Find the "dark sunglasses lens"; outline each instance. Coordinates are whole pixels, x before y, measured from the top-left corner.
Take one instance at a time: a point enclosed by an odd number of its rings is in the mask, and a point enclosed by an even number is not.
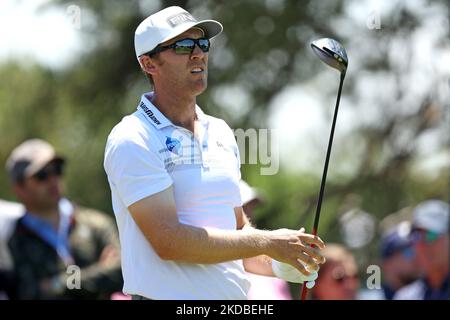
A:
[[[62,176],[63,172],[63,163],[61,162],[56,162],[54,168],[54,174],[57,176]]]
[[[61,162],[56,162],[51,164],[51,165],[44,168],[39,171],[34,175],[37,180],[39,181],[43,181],[47,180],[50,176],[55,176],[59,177],[62,175],[63,169],[63,163]]]
[[[438,233],[431,231],[427,231],[425,235],[425,241],[428,242],[432,242],[436,241],[439,237],[440,235]]]
[[[210,43],[208,39],[202,38],[203,39],[199,39],[198,42],[200,49],[204,52],[208,52],[210,47]]]
[[[35,178],[39,181],[45,181],[48,177],[48,173],[45,169],[41,170],[35,174]]]
[[[176,54],[191,54],[194,48],[195,44],[193,40],[191,39],[184,39],[176,42],[175,50]]]
[[[178,54],[190,54],[192,53],[194,49],[196,44],[198,45],[203,52],[208,52],[210,47],[210,43],[208,39],[204,38],[203,38],[195,40],[191,39],[184,39],[176,42],[175,51]]]
[[[339,274],[335,274],[333,278],[334,278],[335,282],[340,284],[344,282],[346,280],[356,280],[358,279],[358,275],[357,274],[353,275],[340,274],[339,272]]]
[[[413,238],[416,242],[421,241],[428,243],[434,242],[436,240],[440,237],[440,234],[432,231],[424,230],[417,230],[413,231]]]
[[[404,257],[408,259],[410,259],[414,258],[415,254],[414,250],[412,249],[414,248],[408,247],[406,248],[401,251]]]

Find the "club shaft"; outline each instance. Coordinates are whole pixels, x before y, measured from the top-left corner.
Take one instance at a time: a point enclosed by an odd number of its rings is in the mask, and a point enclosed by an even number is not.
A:
[[[345,74],[341,73],[340,81],[336,103],[335,108],[331,130],[328,145],[327,151],[323,173],[321,183],[319,195],[316,210],[312,232],[313,235],[317,235],[321,210],[321,208],[325,187],[330,156],[331,154],[332,144],[334,136],[335,129],[337,118],[340,100]],[[307,288],[304,282],[302,289],[301,300],[305,300],[307,293]]]
[[[325,187],[326,182],[329,163],[334,135],[339,107],[340,100],[343,84],[344,76],[346,75],[342,74],[341,75],[339,87],[336,103],[334,115],[330,134],[327,151],[325,163],[322,178],[319,195],[313,227],[313,232],[316,236],[318,229],[322,203]]]

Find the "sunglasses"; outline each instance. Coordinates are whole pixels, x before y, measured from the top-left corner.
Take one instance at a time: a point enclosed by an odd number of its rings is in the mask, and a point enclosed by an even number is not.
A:
[[[403,249],[402,248],[401,252],[404,257],[408,259],[411,259],[415,257],[415,252],[413,248],[411,247],[407,247]]]
[[[205,38],[194,39],[190,38],[184,38],[186,39],[181,39],[170,45],[157,47],[151,51],[145,54],[151,56],[157,53],[170,49],[174,49],[176,54],[184,55],[187,54],[191,54],[194,50],[196,45],[204,52],[208,52],[210,47],[210,43],[209,39]]]
[[[358,276],[356,274],[354,275],[345,275],[333,276],[333,280],[338,283],[340,284],[344,282],[346,280],[358,280]]]
[[[346,280],[358,280],[358,276],[355,272],[355,274],[347,274],[343,269],[338,267],[338,268],[333,269],[331,273],[332,278],[335,282],[340,284],[344,282]]]
[[[422,241],[426,243],[431,243],[435,241],[439,238],[440,238],[441,234],[433,231],[428,230],[416,229],[417,230],[413,230],[412,235],[413,235],[413,239],[418,242],[418,241]]]
[[[58,177],[62,176],[63,170],[63,162],[54,162],[48,165],[33,175],[33,178],[41,182],[48,180],[51,176],[55,176]]]

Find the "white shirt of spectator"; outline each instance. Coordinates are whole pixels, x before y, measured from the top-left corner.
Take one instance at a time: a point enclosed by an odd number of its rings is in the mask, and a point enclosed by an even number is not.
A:
[[[160,259],[135,223],[127,208],[132,204],[144,198],[162,191],[173,185],[174,195],[180,223],[196,226],[232,230],[237,229],[234,208],[242,205],[239,189],[240,171],[239,151],[232,131],[224,121],[204,114],[197,105],[196,112],[200,124],[196,129],[195,137],[191,131],[173,124],[150,102],[153,93],[147,93],[142,96],[137,112],[125,117],[113,129],[108,138],[105,153],[104,167],[107,174],[112,194],[113,209],[117,220],[121,245],[124,293],[141,295],[153,299],[245,299],[249,286],[241,260],[209,265],[180,263]]]
[[[12,262],[7,245],[16,225],[17,220],[24,215],[25,211],[25,207],[19,203],[2,200],[0,198],[0,269],[8,269],[12,267]]]

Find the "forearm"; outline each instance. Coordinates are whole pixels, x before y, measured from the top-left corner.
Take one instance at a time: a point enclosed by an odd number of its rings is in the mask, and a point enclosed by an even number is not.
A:
[[[275,276],[272,269],[272,260],[269,256],[265,255],[260,255],[253,257],[249,258],[245,258],[243,261],[244,269],[248,272],[260,275],[267,276]],[[254,230],[254,227],[245,215],[244,217],[244,224],[242,228],[244,230]]]
[[[301,272],[308,273],[301,261],[316,268],[317,263],[314,259],[323,260],[319,254],[308,246],[312,244],[323,247],[323,242],[317,237],[306,234],[299,230],[280,229],[269,231],[260,230],[252,228],[241,207],[234,208],[236,220],[236,230],[224,230],[206,227],[198,227],[184,224],[179,221],[171,187],[161,192],[143,199],[129,206],[129,211],[140,230],[157,255],[162,259],[189,263],[206,264],[214,264],[266,255],[281,262],[288,263],[294,266]],[[257,268],[257,273],[270,274],[270,269],[267,263],[262,263],[261,268]]]
[[[244,267],[246,271],[251,273],[266,276],[275,276],[272,269],[272,260],[269,256],[265,255],[262,255],[254,257],[250,258],[247,258],[243,260]]]
[[[160,256],[166,260],[172,260],[191,263],[207,264],[211,264],[259,256],[269,252],[271,239],[267,231],[253,229],[235,230],[224,230],[209,228],[200,228],[183,224],[178,224],[171,232],[164,247],[160,252]]]

